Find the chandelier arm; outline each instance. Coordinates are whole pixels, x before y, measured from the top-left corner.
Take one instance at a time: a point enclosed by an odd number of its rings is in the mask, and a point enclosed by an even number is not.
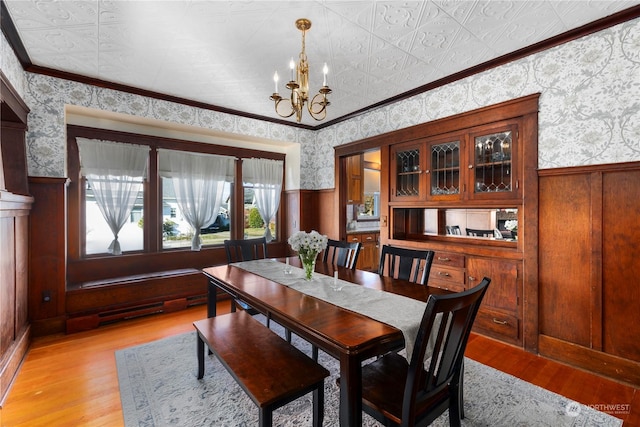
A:
[[[326,118],[326,107],[331,103],[327,101],[325,94],[317,93],[307,105],[307,109],[312,118],[313,118],[317,121],[320,121]],[[320,105],[320,109],[314,112],[314,106]]]
[[[290,103],[292,102],[288,99],[281,98],[275,101],[275,108],[276,112],[280,117],[287,118],[291,117],[295,112],[295,108],[291,108],[291,112],[288,114],[282,114],[278,109],[278,107],[282,101],[286,101]]]

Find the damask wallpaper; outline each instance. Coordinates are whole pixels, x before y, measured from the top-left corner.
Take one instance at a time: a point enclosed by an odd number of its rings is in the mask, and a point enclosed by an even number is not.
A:
[[[70,104],[232,133],[301,144],[300,185],[301,189],[325,189],[334,187],[334,147],[342,144],[527,95],[540,92],[539,137],[539,167],[543,169],[570,166],[636,161],[640,161],[640,19],[636,19],[602,31],[394,104],[377,109],[318,131],[304,130],[153,99],[36,74],[21,73],[18,62],[5,39],[1,37],[2,69],[30,107],[27,151],[29,174],[36,176],[65,176],[65,105]]]

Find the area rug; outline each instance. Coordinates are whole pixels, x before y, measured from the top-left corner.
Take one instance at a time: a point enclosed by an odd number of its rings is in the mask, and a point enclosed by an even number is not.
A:
[[[229,427],[258,425],[258,412],[256,407],[214,356],[206,356],[205,375],[202,380],[197,380],[196,335],[192,332],[117,351],[116,358],[119,383],[125,426],[150,427],[173,426],[206,426]],[[461,425],[468,427],[500,427],[621,426],[623,421],[466,358],[464,383],[465,417]],[[324,426],[338,426],[338,406],[339,391],[335,381],[339,373],[339,366],[334,358],[320,351],[319,362],[332,372],[325,384],[325,413]],[[311,394],[280,408],[274,414],[274,426],[311,426]],[[292,343],[309,355],[312,346],[294,335]],[[439,427],[450,426],[447,411],[431,425]],[[363,413],[363,426],[381,426],[372,418]]]

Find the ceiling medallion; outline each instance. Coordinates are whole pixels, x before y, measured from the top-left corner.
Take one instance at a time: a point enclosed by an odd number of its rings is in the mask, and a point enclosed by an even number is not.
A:
[[[311,28],[311,21],[303,18],[296,21],[296,26],[302,33],[302,49],[299,55],[299,61],[297,67],[292,57],[290,62],[291,80],[285,85],[291,92],[288,99],[281,97],[278,92],[278,84],[279,78],[277,70],[274,75],[275,91],[269,98],[275,103],[275,110],[279,116],[286,118],[290,117],[295,114],[298,122],[301,121],[303,110],[305,106],[311,117],[318,121],[323,120],[326,116],[326,107],[331,104],[327,99],[327,95],[331,93],[331,89],[327,85],[327,80],[328,68],[325,62],[323,69],[323,85],[315,96],[309,101],[309,67],[305,51],[305,32]]]

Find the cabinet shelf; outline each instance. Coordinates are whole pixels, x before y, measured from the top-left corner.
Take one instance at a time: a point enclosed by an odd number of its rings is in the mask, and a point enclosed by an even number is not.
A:
[[[452,166],[450,167],[446,167],[434,169],[431,170],[432,173],[441,172],[451,172],[460,173],[460,169],[459,166]]]
[[[491,168],[497,166],[509,166],[512,164],[511,160],[505,160],[503,161],[495,161],[484,163],[478,163],[476,164],[476,168]]]

